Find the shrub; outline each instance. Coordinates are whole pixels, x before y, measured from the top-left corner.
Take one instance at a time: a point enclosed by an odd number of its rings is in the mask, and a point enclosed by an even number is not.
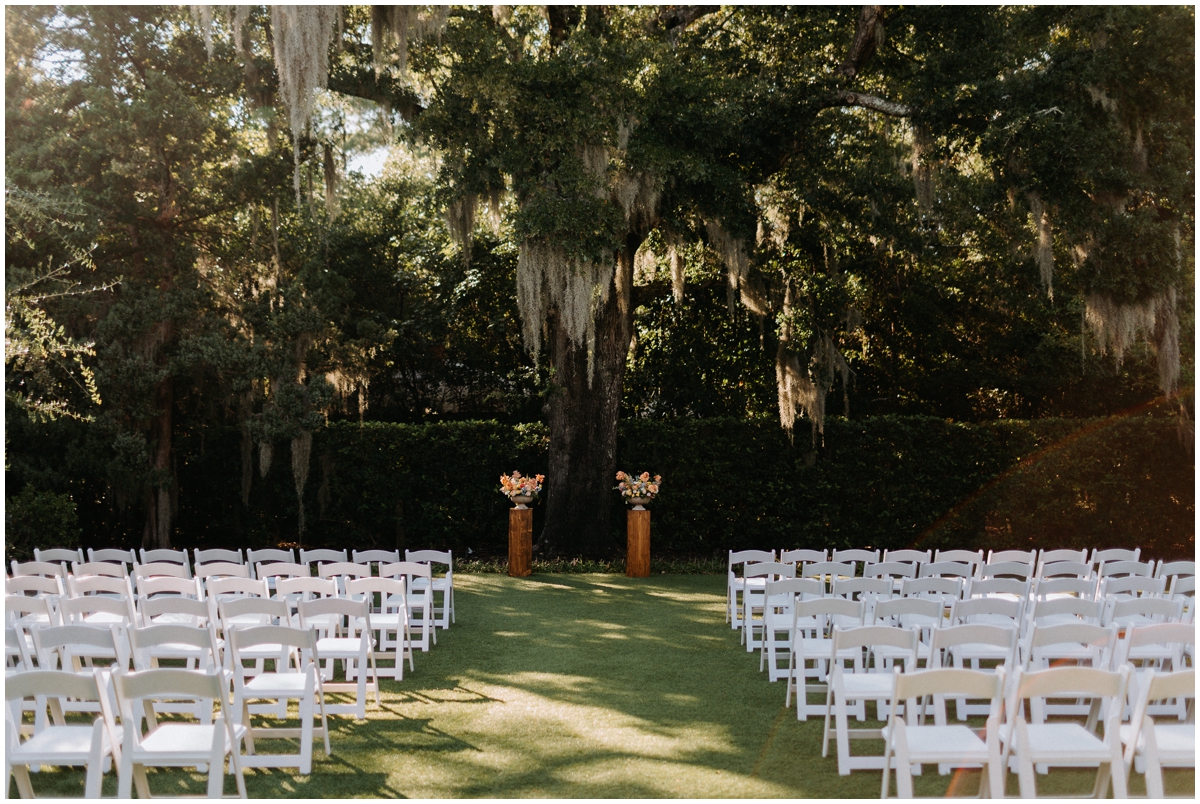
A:
[[[80,531],[75,503],[69,495],[37,490],[32,484],[27,484],[18,494],[7,499],[5,505],[5,556],[6,564],[14,560],[21,561],[33,560],[33,548],[78,548],[80,539]]]

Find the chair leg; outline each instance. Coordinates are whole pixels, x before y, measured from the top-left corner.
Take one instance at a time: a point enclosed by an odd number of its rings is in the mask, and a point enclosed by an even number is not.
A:
[[[15,777],[19,794],[21,798],[26,798],[31,799],[35,797],[30,780],[28,765],[13,765],[9,766],[9,775]],[[6,780],[6,794],[7,792],[7,778]]]
[[[839,775],[849,775],[851,771],[850,764],[849,729],[846,702],[844,696],[835,692],[836,743],[838,758],[838,769]]]
[[[94,721],[88,760],[86,768],[85,787],[85,798],[99,798],[101,794],[101,787],[103,772],[103,743],[105,727],[103,718],[98,718]]]
[[[1144,741],[1143,753],[1145,758],[1145,782],[1148,797],[1161,799],[1165,797],[1161,765],[1157,748],[1157,739],[1155,734],[1153,720],[1145,715],[1141,731]]]
[[[912,774],[912,767],[909,760],[909,753],[907,743],[906,722],[901,718],[897,717],[893,719],[896,723],[894,736],[895,746],[895,764],[897,791],[898,798],[910,799],[914,797]]]
[[[224,779],[224,761],[226,737],[224,725],[224,718],[219,716],[214,723],[213,734],[208,767],[207,798],[219,798],[223,797]]]
[[[1037,798],[1035,776],[1031,754],[1032,748],[1029,737],[1027,724],[1023,716],[1018,716],[1014,724],[1017,751],[1019,788],[1021,798]]]

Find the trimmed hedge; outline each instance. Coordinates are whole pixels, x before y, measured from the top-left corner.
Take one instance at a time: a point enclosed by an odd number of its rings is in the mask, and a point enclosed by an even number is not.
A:
[[[730,549],[785,547],[971,548],[1141,546],[1148,557],[1191,557],[1194,553],[1194,464],[1171,418],[1129,417],[1101,420],[1050,420],[960,424],[920,416],[828,421],[823,446],[814,450],[805,430],[791,443],[773,420],[625,421],[618,446],[619,468],[663,474],[663,492],[653,505],[652,545],[656,556],[713,556]],[[508,503],[497,491],[500,472],[546,472],[547,438],[544,424],[504,425],[492,421],[425,424],[335,423],[317,434],[305,500],[309,528],[304,545],[452,548],[462,558],[505,554]],[[249,508],[241,507],[236,433],[208,435],[206,450],[180,467],[179,545],[244,543],[249,546],[294,541],[297,508],[286,447],[281,446],[265,482],[256,470]],[[613,555],[624,553],[623,507],[614,491],[611,514]],[[535,541],[541,526],[541,506],[535,506]]]

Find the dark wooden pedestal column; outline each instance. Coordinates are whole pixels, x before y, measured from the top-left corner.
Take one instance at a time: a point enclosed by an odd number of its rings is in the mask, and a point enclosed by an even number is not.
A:
[[[627,577],[648,577],[650,573],[650,510],[636,510],[631,508],[627,513],[627,550],[626,571]]]
[[[529,508],[514,508],[510,512],[508,562],[508,575],[514,577],[527,577],[531,575],[532,539],[533,509]]]

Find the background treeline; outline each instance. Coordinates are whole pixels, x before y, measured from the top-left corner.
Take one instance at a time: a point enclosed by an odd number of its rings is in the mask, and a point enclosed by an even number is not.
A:
[[[1148,557],[1185,557],[1194,554],[1194,465],[1173,418],[1142,415],[1097,419],[1018,421],[958,424],[929,417],[883,416],[829,421],[824,444],[814,450],[806,435],[790,443],[774,421],[735,419],[624,422],[618,463],[630,471],[648,470],[664,475],[663,493],[653,507],[653,548],[657,556],[713,556],[730,549],[852,546],[987,549],[1140,545]],[[319,430],[312,448],[314,470],[303,492],[309,525],[304,546],[450,548],[459,556],[494,557],[505,553],[508,503],[497,491],[500,472],[545,470],[547,444],[545,425],[473,421],[423,424],[339,423]],[[241,502],[240,433],[231,427],[203,431],[185,446],[189,459],[180,466],[176,546],[264,547],[295,540],[298,507],[288,454],[276,455],[264,479],[258,453],[253,453],[253,481],[247,505]],[[56,471],[71,460],[69,440],[55,439],[52,431],[17,421],[10,437],[24,457],[8,471],[10,480],[63,486],[79,502],[80,544],[139,546],[138,517],[115,515],[102,501],[103,477]],[[9,528],[8,558],[61,539]],[[613,553],[623,548],[621,503],[613,492]],[[542,513],[535,506],[535,534]]]

